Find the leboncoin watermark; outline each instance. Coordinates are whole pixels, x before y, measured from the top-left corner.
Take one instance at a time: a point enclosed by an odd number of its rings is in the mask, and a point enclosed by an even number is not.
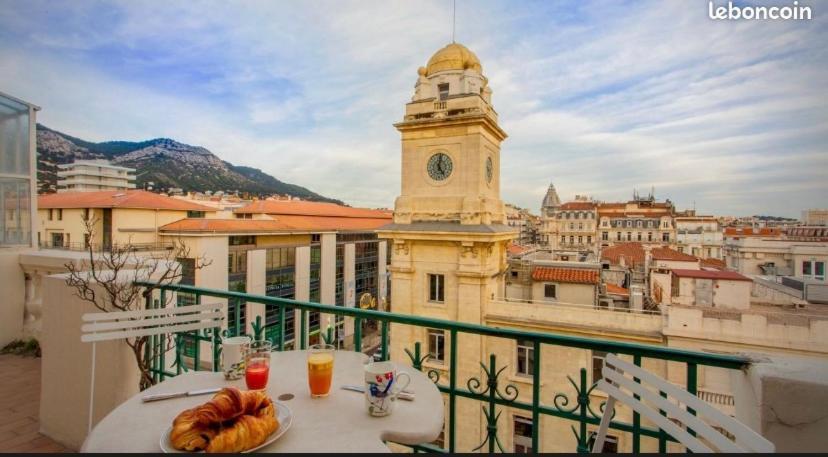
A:
[[[800,6],[798,1],[794,1],[791,5],[781,6],[738,6],[729,1],[726,6],[722,5],[716,6],[713,1],[709,1],[708,8],[708,12],[709,18],[716,20],[812,20],[812,11],[810,6]]]

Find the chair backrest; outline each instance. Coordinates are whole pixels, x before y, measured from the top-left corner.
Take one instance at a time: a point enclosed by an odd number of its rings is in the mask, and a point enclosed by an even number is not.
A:
[[[720,411],[689,392],[633,364],[623,360],[613,354],[607,354],[602,372],[603,378],[596,386],[618,401],[628,405],[637,412],[651,421],[693,452],[774,452],[775,448],[772,443],[745,425]],[[734,437],[733,441],[707,422],[712,422]],[[684,409],[689,408],[695,410],[696,416]],[[695,432],[694,436],[685,429],[690,429]],[[666,412],[666,417],[661,415],[659,410]],[[636,399],[633,395],[638,395],[641,399]],[[699,417],[704,417],[707,421],[702,421]],[[660,393],[667,394],[665,399]]]
[[[131,311],[90,313],[82,315],[82,320],[87,323],[81,326],[82,333],[81,340],[85,342],[92,342],[155,335],[221,327],[226,313],[224,304],[218,303]]]

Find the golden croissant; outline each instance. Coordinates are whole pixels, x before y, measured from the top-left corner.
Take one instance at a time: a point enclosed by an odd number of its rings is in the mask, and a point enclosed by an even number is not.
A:
[[[224,388],[207,403],[180,413],[174,420],[169,440],[175,449],[190,451],[199,451],[205,449],[209,452],[240,452],[257,446],[264,442],[279,426],[272,401],[263,391],[249,391],[243,392],[235,388]]]

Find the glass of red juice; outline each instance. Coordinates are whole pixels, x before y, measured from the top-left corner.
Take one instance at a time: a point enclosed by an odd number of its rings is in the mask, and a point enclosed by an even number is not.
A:
[[[245,359],[245,379],[248,390],[261,390],[266,389],[268,381],[269,375],[270,357],[273,344],[269,341],[255,341],[250,343]]]

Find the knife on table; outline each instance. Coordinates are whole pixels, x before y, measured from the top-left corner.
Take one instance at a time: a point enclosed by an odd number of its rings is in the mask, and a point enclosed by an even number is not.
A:
[[[408,401],[413,401],[415,398],[415,393],[408,391],[404,390],[398,394],[397,398]],[[362,386],[352,385],[344,385],[340,387],[344,390],[347,390],[364,393],[366,389]]]
[[[142,399],[143,402],[149,402],[168,399],[175,398],[193,396],[215,393],[221,390],[221,388],[207,388],[209,389],[204,389],[188,391],[170,393],[158,394],[154,394],[143,396]]]

